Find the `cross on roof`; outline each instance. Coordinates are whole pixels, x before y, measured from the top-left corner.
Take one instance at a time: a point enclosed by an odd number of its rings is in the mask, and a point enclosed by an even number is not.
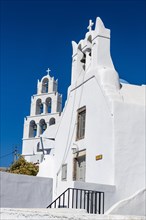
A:
[[[89,20],[89,26],[86,28],[89,29],[89,33],[92,29],[92,26],[95,24],[91,21],[93,20]]]
[[[49,75],[49,74],[51,70],[48,68],[46,71],[48,75]]]

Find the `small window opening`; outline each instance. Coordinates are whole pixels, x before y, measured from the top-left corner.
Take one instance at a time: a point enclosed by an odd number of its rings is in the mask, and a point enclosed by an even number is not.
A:
[[[52,109],[52,99],[51,98],[47,98],[46,100],[47,110],[48,113],[51,113]]]
[[[76,140],[83,139],[85,135],[85,128],[86,114],[86,107],[81,107],[83,108],[78,109],[77,118],[77,131]]]
[[[43,78],[42,85],[42,93],[48,93],[49,82],[47,78],[45,78],[44,80]]]
[[[55,124],[55,118],[51,118],[49,122],[49,126],[50,126],[54,124]]]
[[[67,179],[67,164],[63,164],[62,167],[62,181],[66,181]]]
[[[83,56],[81,60],[81,62],[85,64],[86,62],[86,54],[83,54]]]
[[[44,113],[43,112],[43,103],[41,103],[40,108],[40,114]]]
[[[30,139],[31,137],[35,137],[37,134],[37,126],[35,122],[36,121],[32,121],[30,122],[29,131],[29,135]]]
[[[41,100],[42,99],[38,99],[36,102],[36,115],[43,113],[43,104]]]
[[[87,40],[92,44],[92,36],[90,35]]]
[[[40,124],[39,122],[40,128],[40,134],[43,134],[47,127],[47,125],[44,119],[41,119]]]

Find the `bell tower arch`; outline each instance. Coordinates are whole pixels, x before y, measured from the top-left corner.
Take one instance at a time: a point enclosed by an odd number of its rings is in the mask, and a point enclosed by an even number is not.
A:
[[[31,98],[30,111],[30,115],[26,117],[24,121],[23,140],[22,155],[28,160],[26,161],[35,162],[41,162],[44,153],[44,149],[40,149],[41,143],[40,145],[41,137],[45,131],[50,127],[48,126],[57,126],[62,108],[62,95],[58,93],[58,80],[55,80],[53,76],[52,78],[50,75],[50,71],[52,71],[48,68],[46,72],[47,72],[47,76],[46,74],[41,80],[38,80],[37,87],[37,94],[33,95]],[[47,148],[45,152],[49,152]],[[35,151],[33,150],[36,149]]]

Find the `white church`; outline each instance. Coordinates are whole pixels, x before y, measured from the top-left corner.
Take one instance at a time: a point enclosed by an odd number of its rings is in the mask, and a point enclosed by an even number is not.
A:
[[[76,200],[78,201],[77,207],[89,206],[88,209],[94,209],[98,199],[103,201],[98,206],[98,210],[93,210],[94,213],[99,213],[99,209],[106,211],[115,204],[130,198],[126,201],[135,201],[137,212],[144,208],[145,181],[146,177],[145,163],[146,159],[145,134],[145,99],[146,85],[139,86],[130,84],[125,81],[121,81],[113,63],[110,53],[110,30],[106,28],[100,18],[97,17],[94,30],[92,30],[93,22],[90,20],[87,32],[84,39],[80,40],[79,43],[72,42],[73,51],[72,58],[71,84],[68,89],[67,99],[62,111],[62,95],[58,93],[58,81],[50,76],[50,69],[47,70],[47,74],[37,83],[37,94],[33,95],[31,99],[30,116],[27,116],[24,121],[23,146],[22,153],[28,161],[39,163],[39,171],[38,176],[43,177],[53,178],[53,200],[59,198],[59,206],[68,207],[69,202]],[[84,204],[85,196],[92,200],[92,204]],[[63,204],[61,204],[61,197],[59,197],[64,191],[69,194],[63,194]],[[72,205],[72,209],[76,205]],[[129,202],[129,209],[131,203]]]

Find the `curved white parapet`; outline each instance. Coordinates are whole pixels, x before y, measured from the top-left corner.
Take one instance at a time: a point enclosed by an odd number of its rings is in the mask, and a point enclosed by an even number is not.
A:
[[[135,193],[135,194],[128,198],[121,201],[120,201],[110,208],[106,213],[107,215],[111,214],[112,216],[113,214],[120,215],[131,215],[142,216],[146,216],[146,189],[143,189],[139,191]]]
[[[102,67],[104,68],[100,68],[98,73],[99,77],[99,80],[101,84],[103,87],[112,88],[116,91],[120,89],[119,77],[118,74],[115,69],[110,68],[106,67]]]

